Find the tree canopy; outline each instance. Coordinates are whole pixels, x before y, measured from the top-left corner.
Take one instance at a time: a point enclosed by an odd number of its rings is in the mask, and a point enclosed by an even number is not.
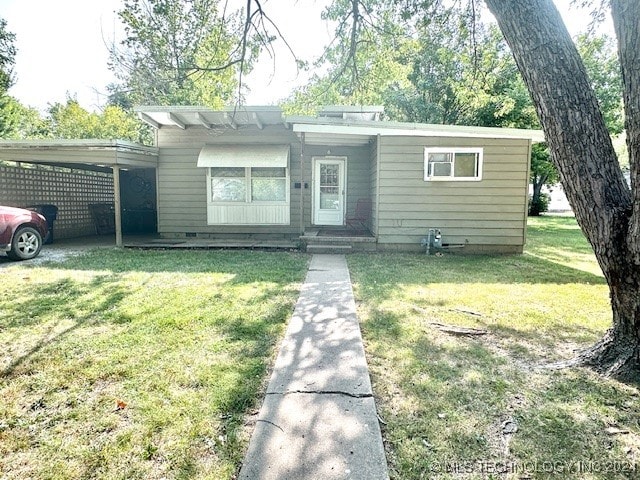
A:
[[[5,19],[0,18],[0,94],[6,94],[7,90],[12,86],[15,80],[13,73],[13,68],[15,61],[16,50],[15,43],[15,34],[11,32],[7,28],[7,23]]]
[[[395,120],[431,123],[521,127],[537,126],[535,111],[506,44],[496,27],[472,24],[473,10],[468,6],[456,6],[443,10],[432,10],[428,20],[411,10],[403,11],[393,7],[393,1],[357,1],[358,8],[351,2],[334,2],[325,13],[325,17],[338,23],[335,40],[318,63],[329,67],[326,74],[315,76],[309,84],[295,92],[284,104],[289,111],[306,112],[325,104],[383,104],[388,118]],[[358,20],[354,34],[354,17]]]
[[[240,13],[232,14],[226,11],[226,3],[218,0],[125,0],[123,7],[117,14],[125,28],[125,38],[117,45],[113,45],[110,50],[111,57],[109,66],[120,83],[110,86],[112,101],[126,107],[136,104],[201,105],[218,108],[233,102],[239,86],[239,74],[249,71],[258,50],[250,31],[244,31]]]
[[[115,105],[109,105],[99,112],[91,112],[82,107],[74,97],[68,97],[65,103],[57,103],[50,105],[47,116],[44,120],[41,135],[48,138],[75,139],[120,139],[148,143],[150,139],[148,129],[141,124],[134,115]]]

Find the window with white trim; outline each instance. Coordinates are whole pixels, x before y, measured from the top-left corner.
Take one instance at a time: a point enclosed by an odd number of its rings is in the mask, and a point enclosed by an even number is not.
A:
[[[287,167],[210,167],[210,202],[215,203],[250,203],[261,202],[266,203],[287,202]]]
[[[424,181],[480,181],[482,177],[483,148],[459,148],[425,147]]]
[[[254,144],[252,145],[205,145],[198,156],[197,167],[206,167],[207,197],[207,225],[290,225],[290,190],[289,145],[272,145]]]

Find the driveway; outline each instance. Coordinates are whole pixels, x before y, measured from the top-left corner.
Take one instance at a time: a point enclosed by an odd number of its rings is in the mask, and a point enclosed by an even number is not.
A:
[[[56,240],[51,244],[45,244],[37,257],[33,259],[19,262],[12,261],[4,254],[0,252],[0,268],[18,264],[31,265],[36,265],[51,261],[58,262],[65,260],[67,257],[77,255],[91,249],[98,248],[115,248],[115,237],[108,235],[103,236],[92,236],[69,239]]]

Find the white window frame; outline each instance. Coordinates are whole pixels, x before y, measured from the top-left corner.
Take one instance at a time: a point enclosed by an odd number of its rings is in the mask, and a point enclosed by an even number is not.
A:
[[[264,167],[257,166],[253,167],[244,167],[245,201],[227,201],[213,200],[213,189],[212,180],[215,178],[243,178],[241,177],[215,177],[212,172],[213,168],[226,168],[224,167],[211,167],[207,168],[208,202],[211,205],[220,205],[218,206],[229,205],[233,206],[242,205],[288,205],[290,202],[290,191],[289,187],[290,179],[290,171],[289,167],[272,167],[266,166]],[[252,199],[252,181],[251,172],[252,168],[285,168],[285,177],[259,177],[262,178],[274,178],[283,179],[285,183],[285,200],[261,201]]]
[[[471,147],[425,147],[424,154],[424,181],[482,181],[483,159],[483,148]],[[476,154],[476,167],[477,175],[472,177],[454,177],[455,167],[455,158],[456,154]],[[434,176],[430,174],[429,165],[429,154],[447,154],[452,156],[451,167],[451,174],[447,176]]]
[[[290,177],[291,173],[289,160],[290,150],[290,145],[278,145],[256,144],[246,145],[226,144],[204,145],[199,154],[197,162],[198,167],[206,167],[207,225],[241,226],[257,226],[290,225],[290,216],[291,212],[290,203]],[[252,200],[251,168],[284,168],[285,177],[261,177],[282,179],[285,186],[285,200]],[[212,168],[240,168],[245,175],[230,178],[236,178],[244,187],[244,198],[239,198],[235,201],[213,200],[213,178],[226,178],[212,176]]]

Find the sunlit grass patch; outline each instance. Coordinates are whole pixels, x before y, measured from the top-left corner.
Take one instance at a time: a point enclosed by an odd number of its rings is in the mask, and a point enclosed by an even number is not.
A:
[[[518,256],[477,256],[447,255],[441,257],[401,254],[349,256],[349,262],[378,409],[385,422],[384,433],[392,479],[445,478],[531,478],[616,479],[631,478],[640,458],[640,411],[637,388],[598,376],[585,369],[552,371],[538,367],[570,357],[599,338],[611,324],[608,289],[590,249],[573,219],[537,218],[529,229],[527,252]],[[475,328],[485,334],[473,336],[445,332],[438,325]]]
[[[33,267],[17,264],[2,269],[4,288],[0,306],[0,478],[230,478],[237,469],[245,447],[244,415],[255,406],[276,344],[291,313],[307,265],[305,255],[257,252],[155,252],[103,250],[63,262]]]

